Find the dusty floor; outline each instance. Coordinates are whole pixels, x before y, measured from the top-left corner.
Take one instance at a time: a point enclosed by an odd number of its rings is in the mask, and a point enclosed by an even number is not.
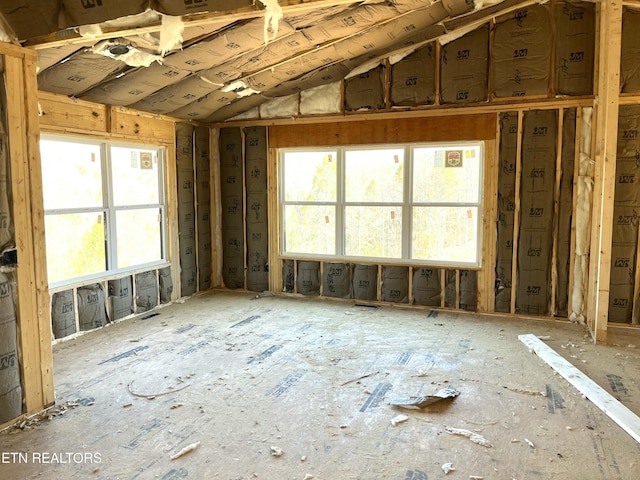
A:
[[[527,332],[546,337],[545,342],[640,415],[640,342],[617,335],[618,346],[593,346],[580,325],[547,321],[503,319],[451,312],[428,312],[389,307],[375,308],[319,300],[272,297],[254,299],[250,294],[216,292],[160,309],[151,318],[128,320],[54,347],[56,390],[59,407],[69,404],[66,412],[27,428],[0,433],[0,479],[193,479],[346,480],[350,479],[421,480],[444,478],[443,464],[450,462],[455,469],[446,478],[519,479],[637,479],[640,468],[640,445],[520,342],[516,336]],[[461,392],[458,397],[421,410],[399,410],[389,405],[393,398],[432,394],[449,384]],[[447,427],[469,430],[484,437],[491,446],[483,446],[464,436],[447,433]],[[196,441],[200,446],[174,461],[170,457]],[[401,413],[410,417],[395,427],[391,420]]]

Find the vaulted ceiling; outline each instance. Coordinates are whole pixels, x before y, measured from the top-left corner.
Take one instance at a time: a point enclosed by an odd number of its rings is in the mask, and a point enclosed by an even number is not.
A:
[[[0,0],[0,11],[5,40],[38,50],[38,86],[40,90],[115,106],[128,106],[142,111],[207,122],[226,120],[269,100],[340,80],[355,70],[366,68],[396,54],[407,53],[431,41],[458,36],[486,23],[492,18],[540,1],[528,0],[370,0],[366,1],[324,0],[258,0],[166,0],[92,0]]]

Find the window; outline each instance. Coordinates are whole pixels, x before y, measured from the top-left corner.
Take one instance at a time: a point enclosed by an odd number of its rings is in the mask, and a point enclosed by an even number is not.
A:
[[[344,259],[470,267],[480,267],[481,236],[483,144],[463,142],[452,144],[395,145],[314,149],[284,149],[280,151],[282,255],[292,258],[330,257]]]
[[[41,149],[48,277],[50,284],[65,284],[77,280],[96,278],[109,273],[128,271],[164,262],[164,210],[163,149],[156,146],[128,145],[75,140],[46,136],[41,141]]]

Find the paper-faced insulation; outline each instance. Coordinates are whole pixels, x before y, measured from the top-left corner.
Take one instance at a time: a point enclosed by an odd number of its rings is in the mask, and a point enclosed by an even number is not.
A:
[[[246,222],[247,268],[246,286],[248,290],[261,292],[269,289],[268,260],[268,229],[267,194],[267,136],[266,127],[250,127],[245,129],[245,150]]]
[[[555,176],[556,164],[558,116],[556,110],[535,110],[524,113],[523,126],[520,190],[520,224],[518,242],[517,288],[516,295],[516,312],[548,316],[550,307],[550,284],[554,215]]]
[[[244,265],[244,257],[245,247],[243,223],[243,173],[242,150],[242,138],[240,128],[222,128],[219,134],[220,156],[222,219],[223,258],[222,273],[224,285],[229,289],[244,288],[245,284]]]
[[[22,412],[22,392],[17,335],[17,314],[14,301],[15,285],[12,274],[7,274],[0,272],[0,389],[0,424],[7,422],[19,416]]]

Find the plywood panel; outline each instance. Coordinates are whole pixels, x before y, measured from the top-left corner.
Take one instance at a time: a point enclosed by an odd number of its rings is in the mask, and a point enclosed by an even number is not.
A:
[[[490,140],[495,139],[495,115],[490,114],[467,115],[423,118],[384,120],[370,120],[350,122],[334,122],[315,125],[273,125],[269,131],[270,146],[274,148],[308,146],[345,145],[383,143],[397,143],[427,141]]]

